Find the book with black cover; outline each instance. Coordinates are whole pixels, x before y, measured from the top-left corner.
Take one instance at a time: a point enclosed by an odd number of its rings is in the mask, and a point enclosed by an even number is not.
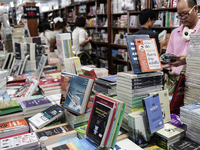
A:
[[[159,96],[157,93],[156,95],[150,96],[146,98],[144,98],[142,102],[143,102],[144,110],[147,116],[147,121],[149,125],[149,130],[150,134],[152,134],[158,130],[164,127],[164,122],[162,114],[161,107],[160,103]]]

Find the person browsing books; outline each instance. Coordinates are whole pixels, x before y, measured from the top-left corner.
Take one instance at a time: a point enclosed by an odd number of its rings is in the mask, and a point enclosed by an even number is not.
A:
[[[172,72],[178,74],[180,74],[183,68],[183,64],[184,66],[186,63],[186,58],[188,54],[190,40],[189,39],[189,33],[197,33],[200,27],[200,21],[199,21],[197,13],[198,13],[198,7],[196,1],[197,0],[179,0],[177,6],[177,10],[178,14],[177,18],[179,18],[182,24],[181,25],[181,26],[173,30],[171,34],[166,52],[167,53],[171,53],[180,56],[179,58],[172,58],[176,60],[175,62],[167,64],[168,65],[163,65],[163,68],[171,67]]]
[[[140,30],[139,30],[133,34],[147,34],[151,37],[149,38],[155,38],[157,46],[158,52],[160,54],[162,53],[162,49],[167,43],[166,39],[159,42],[158,37],[158,35],[151,30],[153,26],[154,22],[154,21],[156,18],[155,12],[151,9],[147,8],[149,9],[144,9],[140,12],[139,17],[139,21],[141,25],[141,26]]]

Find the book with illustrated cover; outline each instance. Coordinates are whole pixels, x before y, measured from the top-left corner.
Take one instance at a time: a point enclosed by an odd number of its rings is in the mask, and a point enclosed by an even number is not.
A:
[[[41,75],[43,71],[43,69],[45,65],[47,58],[48,57],[43,54],[38,65],[38,68],[37,68],[35,76],[37,77],[37,80],[39,80]]]
[[[37,130],[35,132],[38,138],[40,143],[45,146],[51,144],[56,143],[58,141],[62,141],[67,138],[73,138],[77,136],[77,132],[68,124],[67,123],[63,123],[63,124],[58,125]]]
[[[135,39],[135,43],[138,56],[140,67],[142,72],[147,72],[159,70],[162,70],[162,67],[156,44],[155,39],[151,38],[152,39]]]
[[[16,59],[13,66],[11,71],[10,76],[18,75],[19,73],[22,61],[23,60],[17,59]]]
[[[169,97],[168,90],[162,90],[162,91],[151,93],[150,92],[150,96],[153,95],[158,94],[159,96],[161,108],[163,117],[164,123],[166,123],[170,121],[171,121],[170,112]]]
[[[25,82],[27,78],[26,75],[23,74],[21,75],[7,76],[7,83],[20,82]]]
[[[65,102],[66,97],[68,92],[69,87],[71,78],[71,76],[65,75],[61,75],[61,98],[60,103],[62,106]]]
[[[138,56],[135,45],[135,41],[133,40],[138,39],[145,39],[149,38],[149,35],[127,35],[127,45],[128,47],[129,57],[131,61],[131,66],[134,73],[140,73],[142,72],[140,66],[138,58]]]
[[[25,89],[22,94],[22,97],[27,97],[32,96],[32,95],[39,84],[39,81],[33,78],[32,79],[28,85]]]
[[[95,95],[95,99],[94,102],[90,115],[86,132],[87,138],[88,139],[93,143],[96,145],[101,146],[105,145],[107,134],[108,131],[113,117],[113,112],[115,108],[116,110],[115,103],[108,100],[105,98],[100,97],[97,95]]]
[[[148,125],[149,126],[148,129],[149,130],[150,134],[152,134],[158,130],[162,128],[163,128],[164,124],[164,122],[161,109],[159,96],[157,93],[156,95],[150,96],[146,98],[143,99],[143,104],[146,115],[147,115]]]
[[[16,107],[19,107],[20,106],[18,102],[15,100],[11,100],[13,101],[2,101],[4,102],[0,101],[0,110],[8,109]]]
[[[38,141],[35,133],[34,132],[30,133],[21,135],[8,138],[3,139],[2,138],[0,142],[1,146],[1,150],[16,149],[27,149],[25,148],[29,149],[31,147],[39,148]]]
[[[53,121],[62,115],[65,110],[60,106],[56,105],[52,105],[52,106],[39,113],[28,119],[33,125],[39,129],[43,127],[49,123]]]
[[[92,79],[87,78],[79,76],[72,76],[71,79],[69,87],[65,101],[65,102],[63,106],[68,110],[78,114],[82,114],[86,112],[86,108],[90,97],[90,93],[93,86],[94,80]]]

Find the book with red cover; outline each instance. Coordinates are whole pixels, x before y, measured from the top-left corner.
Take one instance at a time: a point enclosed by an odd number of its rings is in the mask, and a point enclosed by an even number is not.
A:
[[[139,62],[141,69],[142,72],[148,72],[153,71],[162,70],[162,66],[160,60],[160,58],[158,52],[156,43],[154,38],[149,38],[151,39],[135,39],[135,44],[139,60]]]
[[[170,105],[170,113],[179,114],[180,114],[180,107],[184,105],[184,94],[185,80],[185,76],[181,76],[178,83],[172,98]]]
[[[25,82],[27,78],[25,74],[21,74],[21,75],[7,76],[7,83],[20,82]]]
[[[28,86],[26,88],[22,94],[22,97],[27,97],[32,96],[32,95],[39,84],[39,81],[34,79],[34,77],[30,82]]]
[[[42,87],[56,85],[60,85],[61,83],[61,79],[57,78],[51,78],[53,79],[49,79],[39,80],[39,85]]]
[[[6,85],[7,87],[12,86],[22,86],[26,84],[26,82],[15,82],[11,83],[7,83]]]
[[[88,125],[86,131],[87,138],[92,142],[99,146],[105,146],[107,136],[110,131],[109,129],[111,125],[113,120],[112,119],[115,114],[117,107],[115,106],[115,102],[113,102],[107,99],[107,97],[102,96],[98,94],[95,94],[95,98],[93,104],[93,105],[88,122]],[[110,108],[110,111],[108,111],[108,108]]]
[[[43,71],[45,75],[48,74],[61,72],[61,70],[55,69],[53,70],[51,70]]]

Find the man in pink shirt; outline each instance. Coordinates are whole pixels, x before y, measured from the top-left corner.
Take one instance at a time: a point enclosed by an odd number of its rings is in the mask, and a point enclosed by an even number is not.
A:
[[[180,18],[180,20],[182,24],[181,26],[173,30],[170,37],[166,53],[172,53],[176,55],[180,56],[180,58],[172,58],[177,60],[175,61],[177,62],[169,63],[168,65],[164,65],[163,68],[171,67],[172,71],[173,72],[179,74],[180,74],[184,64],[186,64],[186,58],[188,54],[190,40],[185,39],[183,38],[183,34],[187,35],[189,33],[187,32],[183,32],[184,27],[188,27],[188,28],[193,30],[192,33],[197,33],[199,29],[200,25],[200,20],[199,20],[197,15],[198,11],[198,7],[196,1],[197,0],[179,0],[177,7],[178,16],[176,17]]]

